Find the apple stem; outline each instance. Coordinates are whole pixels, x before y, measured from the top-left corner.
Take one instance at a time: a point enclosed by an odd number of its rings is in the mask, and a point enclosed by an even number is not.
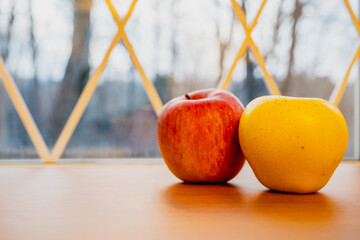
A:
[[[185,94],[186,99],[191,100],[190,96],[187,94]]]

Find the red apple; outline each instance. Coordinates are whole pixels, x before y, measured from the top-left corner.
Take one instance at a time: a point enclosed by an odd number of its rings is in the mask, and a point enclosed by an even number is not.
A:
[[[243,110],[243,105],[234,95],[224,90],[210,89],[206,89],[193,92],[180,97],[174,98],[165,105],[159,115],[157,126],[157,133],[158,141],[161,153],[168,167],[173,174],[180,179],[186,182],[226,182],[236,176],[243,166],[245,159],[240,147],[238,139],[238,129],[239,123]]]

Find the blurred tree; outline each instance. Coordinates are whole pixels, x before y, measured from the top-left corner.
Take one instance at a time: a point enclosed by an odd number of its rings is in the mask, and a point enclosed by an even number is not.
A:
[[[234,26],[237,19],[234,13],[234,11],[231,11],[232,18],[229,35],[227,39],[226,40],[222,40],[220,34],[220,30],[221,26],[219,21],[216,21],[216,34],[219,44],[219,68],[218,75],[216,78],[216,87],[221,80],[224,74],[224,66],[225,54],[228,49],[230,46],[232,39],[234,31]],[[219,0],[215,0],[215,4],[219,9],[221,6]]]
[[[289,89],[289,87],[292,77],[292,72],[294,64],[295,56],[295,50],[297,42],[297,28],[298,24],[303,12],[304,4],[299,1],[300,0],[296,0],[294,9],[291,15],[293,22],[291,29],[291,39],[290,37],[291,45],[289,51],[289,60],[287,72],[286,76],[282,83],[282,92],[286,94]]]
[[[154,82],[155,87],[157,90],[160,96],[161,100],[165,103],[171,99],[170,94],[169,83],[168,85],[169,80],[167,76],[165,75],[156,74]]]
[[[290,31],[291,36],[289,39],[290,43],[289,56],[289,61],[287,67],[286,74],[285,78],[281,81],[281,90],[283,94],[288,95],[292,88],[291,87],[293,80],[294,82],[293,70],[295,62],[295,50],[298,43],[297,34],[297,27],[303,13],[303,8],[305,4],[298,0],[294,0],[294,7],[289,17],[292,19],[292,23]],[[262,79],[254,77],[254,71],[257,65],[254,63],[250,57],[250,53],[248,48],[245,55],[246,63],[246,77],[242,87],[233,87],[239,91],[238,95],[245,95],[247,97],[241,96],[241,99],[245,104],[257,97],[263,95],[268,94],[268,91]],[[279,3],[276,16],[276,20],[273,29],[273,34],[272,47],[270,47],[268,52],[264,54],[265,61],[269,56],[274,55],[274,49],[279,43],[279,30],[282,26],[286,13],[283,12],[282,7],[284,3],[284,0],[281,0]],[[242,5],[242,7],[246,15],[246,11],[245,0]],[[300,87],[299,91],[302,91]]]
[[[5,63],[6,63],[7,60],[10,52],[9,50],[10,50],[9,46],[11,41],[13,30],[15,19],[16,18],[15,11],[15,2],[11,1],[10,2],[10,11],[8,15],[8,17],[7,28],[5,32],[1,31],[0,32],[0,45],[1,43],[0,53]],[[6,146],[8,142],[7,129],[8,129],[7,122],[7,117],[9,109],[8,99],[7,95],[3,86],[1,86],[0,89],[0,149],[6,147]]]
[[[245,105],[253,99],[261,95],[264,95],[267,91],[266,87],[262,79],[259,79],[255,77],[254,72],[256,65],[254,61],[250,58],[250,50],[248,47],[245,53],[246,67],[246,76],[243,85],[242,91],[246,97],[242,97],[243,99],[242,100]],[[245,16],[247,12],[246,10],[245,1],[243,1],[242,6],[244,10]]]
[[[29,104],[32,110],[32,114],[34,118],[37,123],[41,123],[39,124],[40,126],[43,122],[41,118],[42,114],[40,113],[41,109],[41,105],[39,88],[40,88],[38,76],[37,71],[38,73],[37,62],[38,49],[35,34],[35,26],[32,8],[32,4],[33,4],[31,0],[28,0],[28,7],[29,19],[30,29],[29,27],[30,42],[31,54],[34,74],[33,75],[33,85],[31,88],[31,101]]]
[[[90,28],[90,12],[93,4],[93,0],[74,0],[74,22],[73,27],[72,50],[66,69],[64,77],[60,87],[59,93],[55,102],[55,107],[53,108],[52,121],[53,124],[51,128],[53,139],[55,140],[59,134],[83,89],[88,79],[90,70],[89,61],[89,50]]]

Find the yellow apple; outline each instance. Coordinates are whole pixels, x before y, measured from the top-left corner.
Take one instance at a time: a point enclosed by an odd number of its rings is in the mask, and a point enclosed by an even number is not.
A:
[[[242,114],[239,127],[239,141],[244,154],[259,181],[265,186],[272,190],[296,193],[309,193],[318,191],[326,185],[345,154],[348,141],[348,131],[346,122],[341,112],[337,107],[325,100],[314,98],[300,98],[277,96],[264,96],[256,99],[249,103]]]

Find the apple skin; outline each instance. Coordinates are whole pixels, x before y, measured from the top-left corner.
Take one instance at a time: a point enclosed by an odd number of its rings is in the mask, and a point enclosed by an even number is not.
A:
[[[238,139],[238,131],[239,123],[243,110],[243,105],[234,95],[224,90],[212,89],[204,89],[187,94],[173,99],[165,105],[159,115],[157,126],[157,135],[160,151],[167,166],[174,175],[185,182],[194,183],[221,183],[226,182],[236,176],[243,166],[245,159],[240,147]]]
[[[326,100],[315,98],[300,98],[280,96],[263,96],[255,99],[246,106],[241,119],[239,129],[239,141],[246,158],[259,181],[265,186],[272,190],[302,194],[316,192],[325,186],[344,156],[348,141],[348,131],[345,119],[338,108]]]

